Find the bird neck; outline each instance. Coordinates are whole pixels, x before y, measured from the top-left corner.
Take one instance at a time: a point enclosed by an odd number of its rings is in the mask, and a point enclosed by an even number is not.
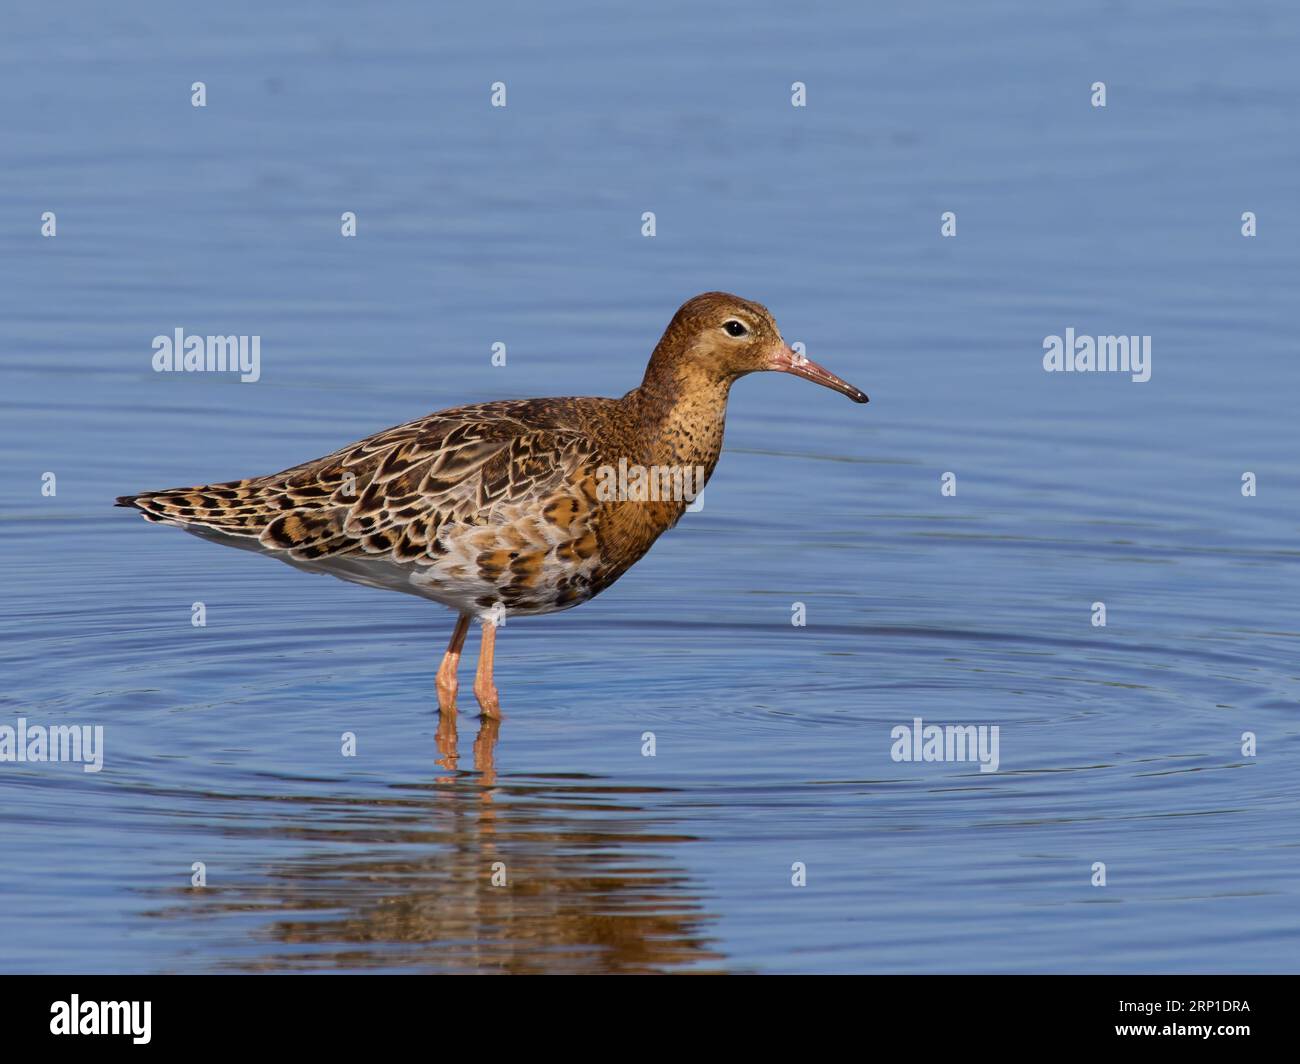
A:
[[[636,426],[644,451],[641,460],[646,465],[703,467],[705,479],[711,474],[720,454],[724,434],[726,409],[731,381],[711,379],[702,374],[687,374],[668,366],[658,365],[652,360],[642,384],[623,398],[623,403]]]

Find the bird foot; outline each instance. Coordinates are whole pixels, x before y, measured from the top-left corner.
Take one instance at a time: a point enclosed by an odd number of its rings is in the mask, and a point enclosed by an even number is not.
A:
[[[475,683],[474,693],[484,716],[498,720],[502,719],[498,690],[495,685]]]

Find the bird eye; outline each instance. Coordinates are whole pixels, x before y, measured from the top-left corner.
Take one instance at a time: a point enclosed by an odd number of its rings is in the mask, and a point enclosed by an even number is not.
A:
[[[742,323],[734,319],[730,319],[724,323],[723,327],[728,334],[733,337],[741,337],[747,335],[748,331]]]

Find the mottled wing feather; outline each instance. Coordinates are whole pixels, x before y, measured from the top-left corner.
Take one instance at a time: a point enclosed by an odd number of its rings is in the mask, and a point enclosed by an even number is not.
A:
[[[587,597],[596,551],[595,445],[584,433],[570,428],[538,427],[528,403],[498,403],[443,412],[382,432],[320,459],[266,477],[123,497],[118,503],[135,506],[148,520],[255,541],[261,548],[309,563],[331,558],[372,557],[428,569],[427,580],[492,587],[497,601],[516,606],[547,598],[556,606]],[[486,606],[492,594],[475,595],[476,604]]]

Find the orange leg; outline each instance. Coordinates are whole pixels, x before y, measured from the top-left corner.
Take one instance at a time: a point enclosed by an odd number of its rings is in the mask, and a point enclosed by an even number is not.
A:
[[[436,686],[440,711],[446,713],[456,713],[456,695],[458,690],[457,671],[471,616],[469,613],[460,613],[445,654],[436,674]]]
[[[474,693],[485,716],[500,719],[501,713],[497,689],[493,681],[494,651],[496,625],[492,620],[484,618],[482,624],[482,639],[474,686]]]

